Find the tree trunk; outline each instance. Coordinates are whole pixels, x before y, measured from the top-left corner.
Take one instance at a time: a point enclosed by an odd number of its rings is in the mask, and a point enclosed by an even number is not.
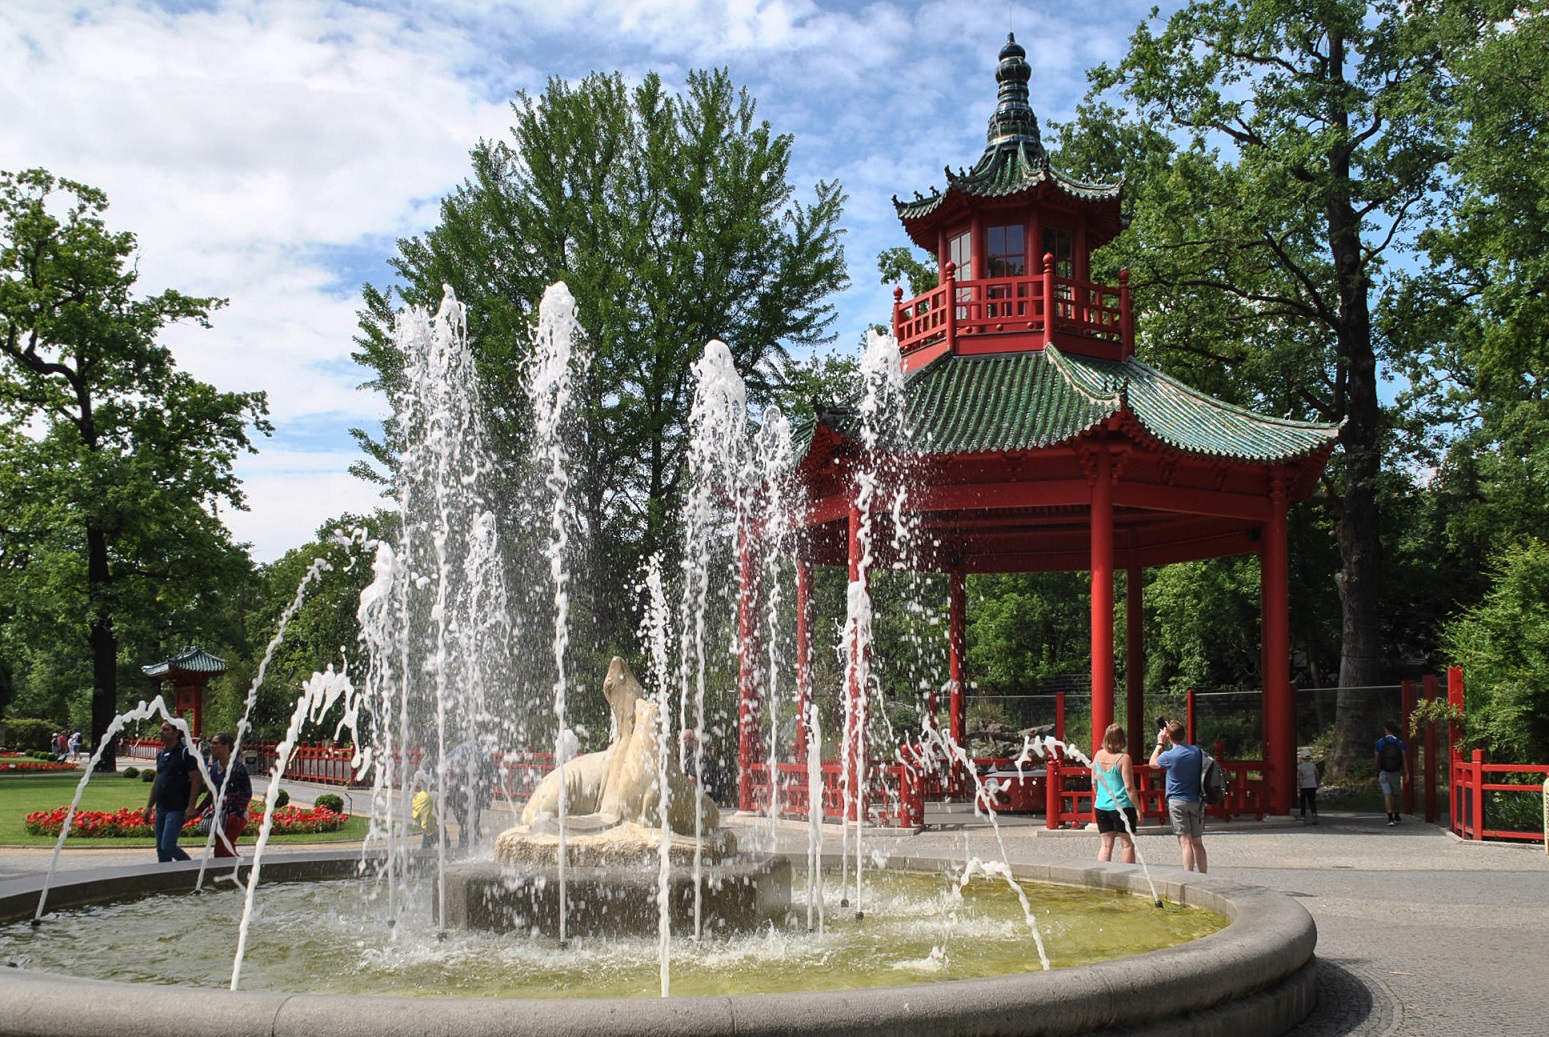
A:
[[[1377,725],[1378,702],[1370,690],[1382,677],[1380,633],[1380,580],[1382,549],[1376,495],[1380,466],[1380,411],[1369,307],[1367,274],[1362,263],[1358,221],[1347,199],[1339,198],[1329,206],[1330,238],[1340,296],[1339,353],[1346,366],[1345,424],[1339,437],[1345,453],[1345,482],[1337,531],[1342,566],[1337,578],[1342,610],[1342,641],[1334,739],[1327,771],[1332,779],[1363,773]]]
[[[109,590],[111,580],[105,532],[93,522],[87,529],[88,563],[88,592],[91,609],[89,640],[92,655],[93,687],[91,702],[91,730],[93,747],[98,745],[118,715],[116,634]],[[110,744],[105,750],[97,768],[100,773],[116,771],[116,747]]]

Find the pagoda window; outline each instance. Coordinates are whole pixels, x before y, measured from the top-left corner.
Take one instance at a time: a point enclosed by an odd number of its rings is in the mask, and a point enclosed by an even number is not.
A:
[[[989,226],[986,231],[986,255],[989,279],[1024,278],[1027,270],[1024,225]],[[1013,284],[989,285],[986,295],[986,318],[1019,316],[1025,316],[1029,283],[1023,280]]]
[[[1053,257],[1052,267],[1056,278],[1073,279],[1075,275],[1074,262],[1074,244],[1073,237],[1068,231],[1057,228],[1045,228],[1044,233],[1044,254]],[[1074,314],[1070,303],[1073,298],[1072,287],[1068,284],[1056,284],[1055,289],[1055,296],[1064,302],[1056,306],[1059,316],[1068,319]]]
[[[971,232],[965,231],[949,239],[949,259],[955,266],[955,279],[960,282],[973,279],[973,257]],[[967,320],[968,311],[966,304],[971,300],[972,288],[960,287],[956,291],[956,320]]]
[[[1026,276],[1025,234],[1023,225],[1008,225],[987,227],[986,252],[989,278],[1005,278]]]
[[[965,231],[949,239],[948,258],[955,266],[955,276],[957,280],[967,280],[972,278],[972,241],[970,232]]]
[[[1056,228],[1045,228],[1043,254],[1053,256],[1054,273],[1057,277],[1070,278],[1075,277],[1073,237],[1068,231]]]

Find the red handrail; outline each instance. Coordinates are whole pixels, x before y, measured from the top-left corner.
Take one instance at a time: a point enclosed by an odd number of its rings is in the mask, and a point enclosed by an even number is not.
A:
[[[1496,839],[1535,842],[1542,842],[1546,838],[1543,830],[1523,830],[1492,828],[1487,824],[1485,792],[1501,792],[1542,796],[1544,782],[1549,782],[1549,765],[1485,763],[1483,750],[1473,750],[1468,759],[1454,751],[1450,763],[1451,830],[1457,835],[1468,840]],[[1537,775],[1539,783],[1491,782],[1486,776],[1491,775]]]
[[[1132,335],[1127,276],[1118,287],[1057,276],[1051,267],[1036,276],[957,280],[953,263],[947,263],[942,284],[912,299],[903,300],[901,291],[895,293],[894,334],[901,352],[906,354],[941,342],[954,349],[962,339],[1011,333],[1036,335],[1043,345],[1066,335],[1115,343],[1129,353]]]

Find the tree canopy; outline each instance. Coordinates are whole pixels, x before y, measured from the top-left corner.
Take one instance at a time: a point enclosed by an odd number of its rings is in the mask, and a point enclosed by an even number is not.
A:
[[[564,280],[577,300],[591,361],[583,393],[583,426],[570,450],[576,462],[583,565],[580,642],[627,644],[634,622],[616,588],[633,586],[642,558],[673,547],[693,388],[691,367],[710,338],[725,340],[757,403],[784,381],[789,348],[826,342],[834,313],[828,297],[848,283],[837,227],[843,196],[836,183],[819,181],[803,203],[788,180],[793,141],[756,118],[754,100],[720,70],[691,72],[681,93],[673,94],[654,73],[632,88],[619,75],[592,74],[576,85],[554,78],[541,96],[517,95],[509,141],[482,141],[472,150],[472,175],[442,203],[440,224],[422,237],[401,241],[393,265],[401,281],[386,291],[367,286],[358,359],[376,372],[376,384],[392,395],[399,363],[391,338],[393,311],[400,301],[433,306],[448,284],[469,307],[468,337],[479,367],[493,435],[514,447],[527,431],[519,373],[528,351],[538,302],[549,283]],[[394,451],[391,428],[383,441],[357,434],[376,463],[391,465]]]
[[[108,229],[103,218],[109,202],[101,191],[39,170],[0,174],[0,514],[0,569],[11,611],[3,651],[32,677],[71,692],[89,683],[92,734],[99,737],[118,711],[119,646],[124,637],[146,652],[176,651],[212,615],[223,615],[211,592],[244,580],[248,562],[218,518],[218,508],[243,506],[241,487],[231,467],[238,451],[251,449],[250,432],[268,432],[264,394],[221,392],[177,369],[172,354],[156,337],[168,323],[189,320],[204,326],[221,300],[191,297],[170,289],[149,297],[136,296],[135,237]],[[89,677],[77,660],[90,659]]]

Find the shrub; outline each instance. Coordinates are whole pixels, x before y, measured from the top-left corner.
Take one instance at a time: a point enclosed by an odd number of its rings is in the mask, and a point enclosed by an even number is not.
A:
[[[1541,763],[1549,759],[1549,545],[1536,540],[1506,549],[1494,563],[1493,586],[1482,602],[1447,624],[1443,638],[1446,649],[1466,673],[1466,733],[1469,744],[1487,749],[1493,762]]]
[[[285,789],[281,788],[275,793],[274,802],[276,809],[284,808],[289,804],[290,798],[289,794]]]
[[[134,766],[127,766],[122,772],[122,776],[127,779],[133,779],[139,776],[140,773],[140,769]]]
[[[314,801],[314,807],[323,808],[342,814],[344,810],[344,802],[341,796],[331,793],[326,793],[316,797]]]
[[[147,768],[140,772],[140,777],[142,781],[149,783],[155,781],[156,777],[155,769]]]
[[[43,751],[49,748],[49,736],[59,730],[59,723],[50,720],[34,718],[8,718],[4,722],[7,729],[9,742],[12,748],[31,751]]]

